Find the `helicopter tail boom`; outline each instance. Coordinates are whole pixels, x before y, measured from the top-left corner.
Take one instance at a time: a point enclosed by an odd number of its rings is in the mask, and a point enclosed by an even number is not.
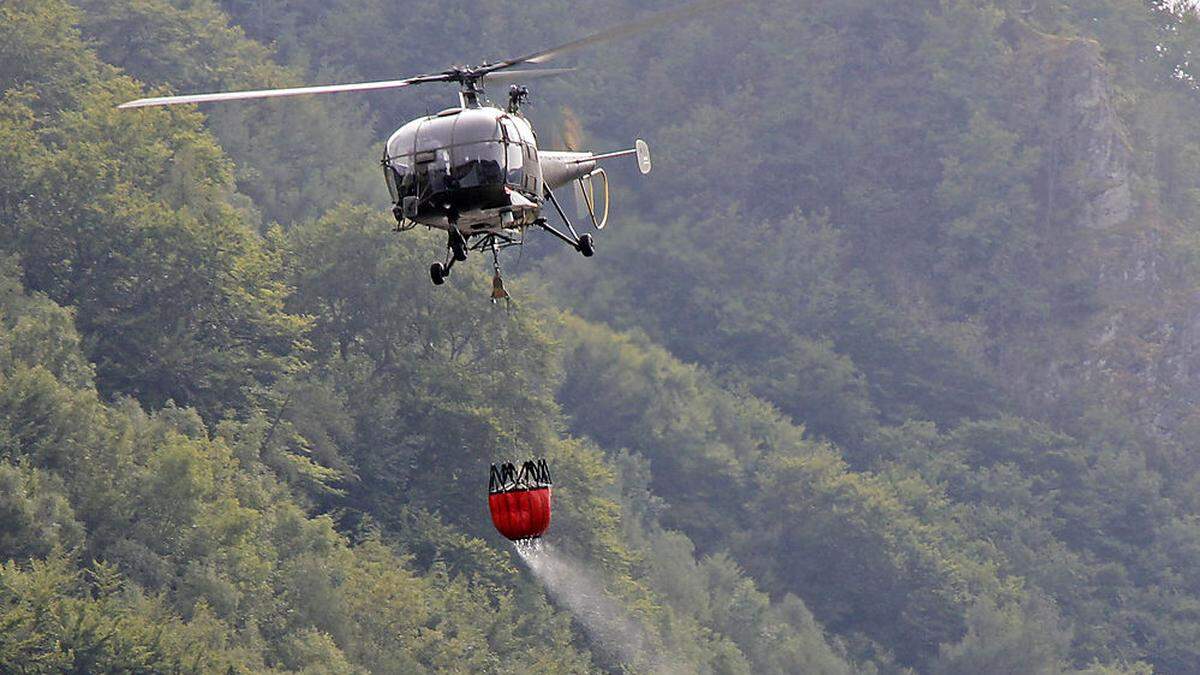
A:
[[[589,152],[539,151],[539,158],[542,164],[543,176],[548,188],[553,189],[567,184],[571,181],[586,177],[595,171],[598,161],[636,155],[640,172],[644,175],[651,171],[652,165],[648,143],[638,138],[634,148],[597,155]]]
[[[544,151],[539,150],[538,156],[546,188],[550,190],[556,189],[588,175],[596,169],[596,161],[590,152]]]

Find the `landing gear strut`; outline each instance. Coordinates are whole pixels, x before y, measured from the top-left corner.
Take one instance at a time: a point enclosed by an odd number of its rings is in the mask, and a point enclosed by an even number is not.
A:
[[[431,264],[429,274],[434,285],[442,285],[449,276],[455,263],[466,260],[469,251],[492,252],[494,273],[491,297],[493,302],[511,297],[504,287],[498,255],[500,250],[512,246],[520,246],[523,242],[523,227],[521,237],[494,231],[479,233],[472,243],[457,227],[457,213],[451,211],[448,215],[448,234],[445,259]],[[539,218],[532,223],[566,243],[587,258],[596,255],[592,234],[579,234],[552,192],[547,189],[546,196],[566,225],[567,233],[551,225],[545,218]]]
[[[552,192],[547,189],[546,194],[567,227],[570,234],[564,233],[548,223],[545,218],[540,218],[534,222],[541,228],[574,248],[586,257],[591,257],[595,254],[594,243],[590,234],[579,235]]]
[[[444,262],[433,262],[430,267],[430,276],[434,285],[442,285],[450,274],[455,262],[466,261],[468,254],[468,244],[465,238],[452,222],[448,237],[446,258]]]
[[[448,245],[451,251],[454,260],[460,262],[467,260],[467,244],[466,240],[459,230],[455,229],[451,229],[449,233],[449,241]]]
[[[481,234],[471,241],[455,228],[449,231],[444,261],[433,262],[430,267],[430,276],[434,285],[442,285],[449,276],[455,264],[466,259],[470,251],[477,251],[483,253],[490,251],[492,255],[494,273],[491,297],[494,303],[500,299],[509,299],[509,295],[504,287],[499,260],[499,252],[505,248],[523,245],[523,239],[500,233],[490,232]]]

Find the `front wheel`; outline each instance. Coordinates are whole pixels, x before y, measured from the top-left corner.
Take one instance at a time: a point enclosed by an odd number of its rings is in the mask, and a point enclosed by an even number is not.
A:
[[[430,267],[430,274],[433,285],[441,285],[444,283],[446,275],[446,269],[442,262],[433,262]]]
[[[579,237],[578,249],[583,256],[588,257],[592,257],[595,252],[593,240],[592,236],[589,234],[584,234]]]

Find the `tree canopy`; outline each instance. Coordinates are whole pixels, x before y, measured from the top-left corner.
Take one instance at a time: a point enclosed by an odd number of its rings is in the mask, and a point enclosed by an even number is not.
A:
[[[1188,4],[1131,0],[756,1],[583,55],[573,76],[540,83],[532,116],[544,147],[559,147],[569,127],[587,147],[607,151],[644,135],[655,145],[656,172],[640,183],[631,166],[613,166],[618,212],[589,261],[538,240],[506,261],[514,304],[491,306],[484,267],[468,261],[444,287],[430,286],[426,267],[445,247],[439,232],[394,233],[377,161],[381,138],[451,93],[441,90],[133,111],[115,105],[141,95],[398,77],[518,54],[653,10],[630,0],[438,3],[199,0],[9,0],[0,6],[0,670],[28,672],[640,672],[664,665],[696,673],[1188,673],[1200,671],[1200,487],[1196,291],[1200,286],[1200,132],[1194,123],[1199,15]],[[632,661],[544,588],[485,519],[489,463],[544,455],[555,473],[552,546],[585,567],[657,661]]]

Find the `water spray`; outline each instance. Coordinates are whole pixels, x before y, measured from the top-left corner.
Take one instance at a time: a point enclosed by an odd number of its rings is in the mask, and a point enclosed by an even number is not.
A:
[[[608,595],[603,584],[586,565],[572,559],[541,539],[514,543],[518,554],[556,603],[572,612],[591,640],[600,650],[621,663],[642,672],[664,674],[688,672],[679,661],[665,657],[649,638],[646,629],[633,619],[621,604]]]

